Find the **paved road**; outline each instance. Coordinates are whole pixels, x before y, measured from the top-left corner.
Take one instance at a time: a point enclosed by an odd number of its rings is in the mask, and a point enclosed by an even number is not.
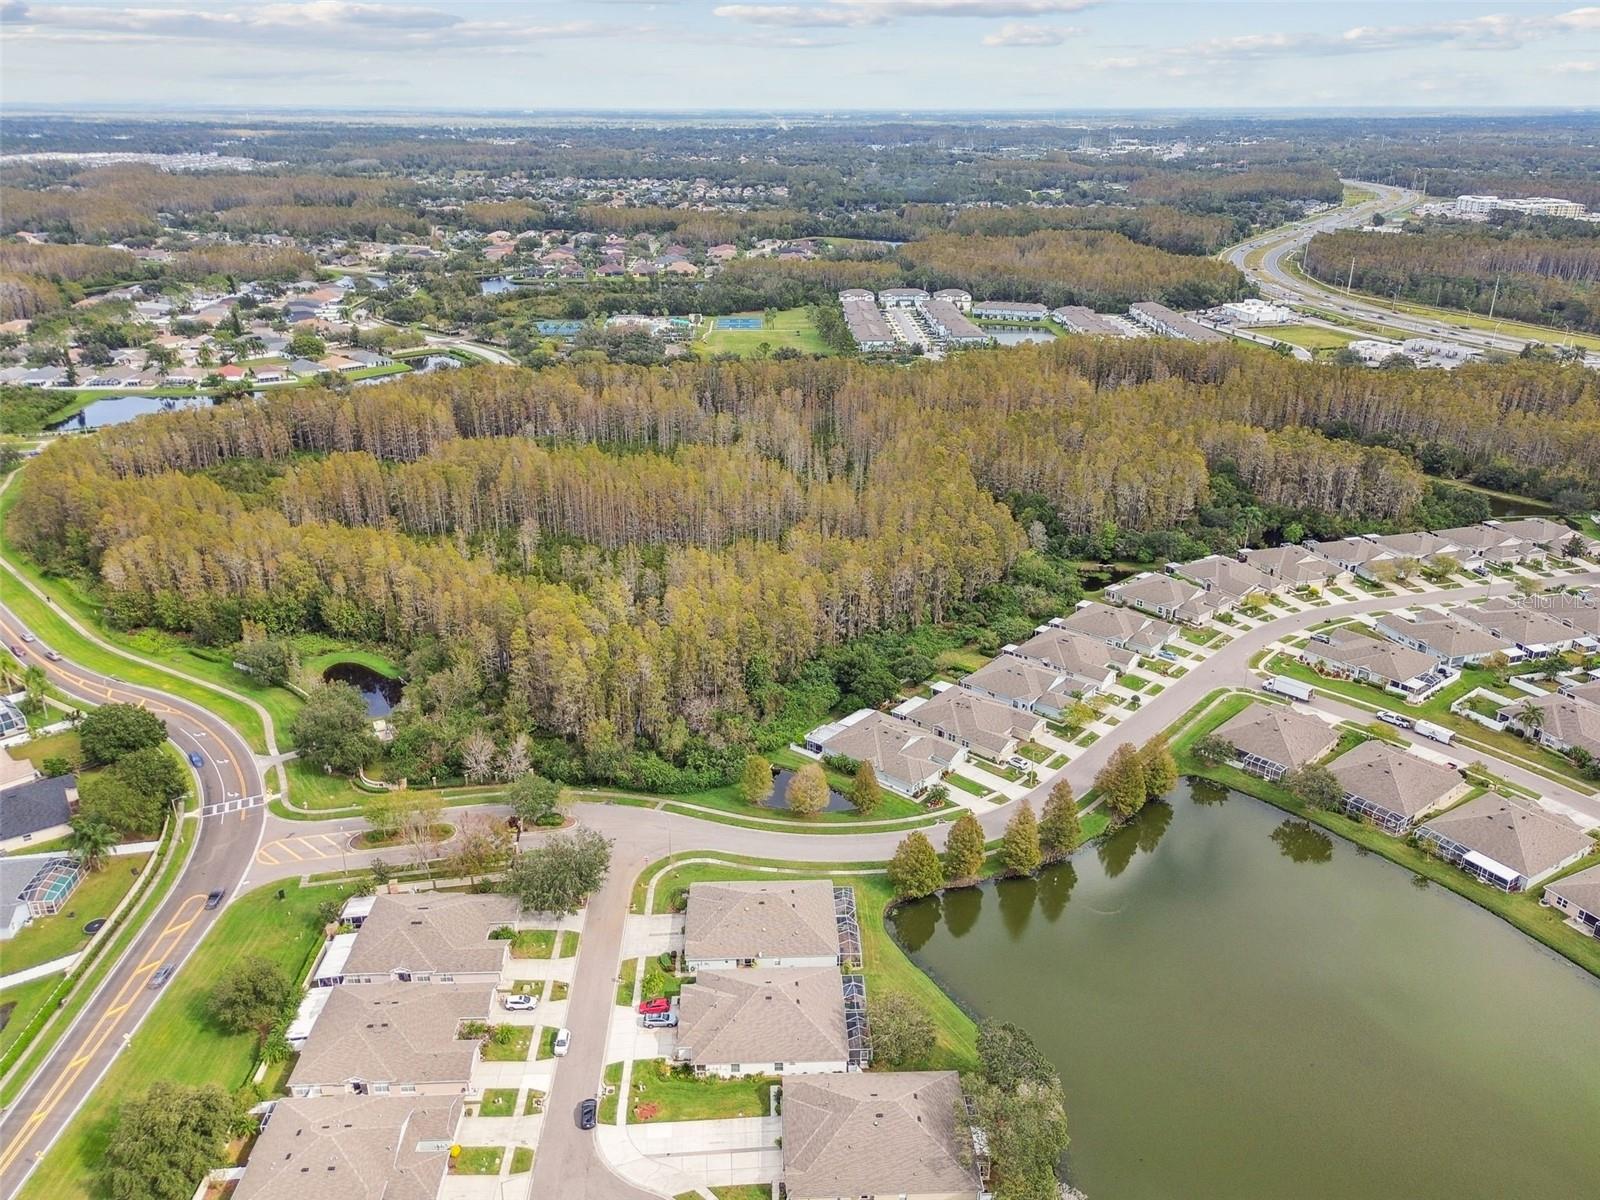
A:
[[[577,820],[615,840],[613,868],[603,889],[590,901],[568,1011],[574,1046],[556,1074],[532,1182],[534,1196],[558,1195],[606,1200],[641,1200],[646,1194],[614,1175],[596,1155],[592,1135],[578,1131],[571,1116],[580,1099],[596,1094],[605,1062],[606,1035],[632,882],[645,865],[673,851],[694,850],[818,862],[886,860],[905,833],[800,834],[719,824],[648,808],[586,803],[577,805]],[[256,809],[209,822],[195,862],[119,977],[135,990],[115,994],[131,1006],[104,1014],[115,1023],[102,1035],[98,1021],[86,1030],[73,1029],[68,1044],[89,1046],[89,1055],[59,1054],[0,1130],[9,1144],[14,1117],[52,1104],[38,1124],[23,1132],[30,1157],[65,1119],[109,1060],[111,1035],[129,1030],[150,1001],[139,982],[157,963],[191,947],[205,927],[207,913],[188,925],[196,900],[213,886],[238,887],[247,876],[252,884],[366,863],[374,854],[349,850],[348,836],[366,827],[359,817],[325,821],[291,821]],[[1064,774],[1081,795],[1116,745],[1163,730],[1213,689],[1257,684],[1248,661],[1268,644],[1335,616],[1443,600],[1454,602],[1510,587],[1501,580],[1477,589],[1360,599],[1286,615],[1244,632],[1123,720],[1116,736],[1103,737],[1070,764]],[[185,750],[185,737],[227,739],[233,762],[256,768],[241,741],[216,720],[167,697],[154,697]],[[1507,763],[1495,769],[1600,821],[1600,797],[1561,787]],[[57,685],[84,688],[89,698],[147,693],[59,664],[54,668]],[[1011,813],[1011,801],[979,815],[987,835],[997,837]],[[19,1154],[2,1165],[0,1195],[15,1191],[26,1157]],[[1324,696],[1318,704],[1344,716],[1361,716],[1356,709]],[[1565,577],[1563,583],[1600,583],[1600,572]],[[52,1103],[53,1081],[78,1068]],[[1043,784],[1028,797],[1039,808],[1049,788]],[[937,845],[943,842],[947,825],[926,830]],[[242,784],[216,778],[206,786],[228,790]],[[8,634],[19,627],[1,608]]]
[[[224,887],[233,896],[253,861],[266,810],[257,806],[222,816],[199,817],[202,826],[193,854],[166,900],[108,975],[95,1000],[78,1015],[18,1100],[0,1115],[0,1196],[14,1196],[32,1167],[82,1103],[159,995],[146,987],[150,974],[163,963],[182,964],[221,912],[203,909],[208,892]],[[92,704],[120,701],[142,704],[166,720],[171,738],[183,753],[200,752],[206,763],[198,770],[203,805],[224,804],[231,798],[260,796],[263,782],[250,747],[228,724],[197,706],[150,689],[133,686],[74,665],[45,659],[39,643],[22,643],[23,623],[0,605],[0,635],[8,645],[21,645],[25,661],[43,667],[52,684],[70,697]]]
[[[1294,255],[1317,233],[1368,223],[1375,213],[1390,211],[1421,199],[1419,194],[1404,188],[1347,179],[1349,186],[1375,191],[1377,199],[1355,206],[1334,210],[1291,227],[1262,234],[1229,250],[1226,259],[1246,274],[1268,299],[1313,305],[1357,321],[1383,325],[1400,338],[1416,336],[1462,344],[1479,351],[1496,350],[1519,353],[1530,340],[1508,334],[1460,328],[1446,318],[1435,319],[1394,312],[1369,298],[1302,279],[1288,272],[1284,261]],[[1249,252],[1270,246],[1259,267],[1246,264]],[[1553,330],[1540,341],[1559,341],[1560,331]]]

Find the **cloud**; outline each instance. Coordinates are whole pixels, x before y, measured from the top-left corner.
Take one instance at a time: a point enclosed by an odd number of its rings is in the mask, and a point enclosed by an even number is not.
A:
[[[1020,47],[1025,48],[1050,47],[1062,44],[1068,37],[1080,35],[1084,32],[1083,28],[1067,26],[1055,26],[1010,22],[983,38],[983,45],[995,47]]]
[[[1208,39],[1138,55],[1105,60],[1102,65],[1111,69],[1148,69],[1170,75],[1186,73],[1189,65],[1360,55],[1422,46],[1481,51],[1516,50],[1529,41],[1555,36],[1572,29],[1600,28],[1600,7],[1590,7],[1552,16],[1492,14],[1479,17],[1391,26],[1355,26],[1340,32],[1257,33]]]
[[[885,25],[898,20],[928,17],[982,18],[1033,17],[1077,12],[1098,4],[1101,0],[826,0],[820,4],[723,4],[713,9],[715,16],[749,23],[797,27],[854,28]]]
[[[1586,61],[1569,61],[1558,64],[1554,68],[1555,72],[1561,74],[1590,74],[1600,72],[1600,60],[1588,60]]]
[[[361,49],[400,50],[436,50],[479,47],[500,49],[556,38],[611,36],[632,31],[583,21],[561,21],[543,24],[516,21],[471,19],[443,9],[417,4],[363,3],[350,0],[304,0],[243,7],[224,5],[164,8],[7,4],[4,14],[9,37],[52,42],[80,41],[101,43],[166,41],[247,43],[320,43],[353,38]]]

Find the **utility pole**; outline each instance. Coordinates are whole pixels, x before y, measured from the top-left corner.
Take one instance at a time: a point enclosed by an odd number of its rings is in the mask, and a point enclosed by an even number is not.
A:
[[[1353,276],[1355,265],[1355,256],[1352,254],[1346,289],[1347,296],[1350,294],[1353,288]]]
[[[1495,308],[1497,303],[1498,289],[1500,278],[1497,274],[1495,281],[1491,301],[1491,305],[1488,314],[1488,319],[1493,321]]]

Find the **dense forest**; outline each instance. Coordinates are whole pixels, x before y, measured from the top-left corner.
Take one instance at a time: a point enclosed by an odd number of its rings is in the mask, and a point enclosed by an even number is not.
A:
[[[1189,555],[1292,536],[1403,527],[1440,500],[1408,453],[1465,473],[1509,459],[1586,498],[1600,488],[1600,389],[1590,372],[1534,363],[1401,375],[1315,367],[1240,348],[1064,339],[1052,346],[970,355],[905,371],[839,360],[548,369],[477,368],[340,394],[314,389],[148,418],[54,446],[25,472],[9,532],[41,563],[91,579],[112,622],[181,631],[208,643],[233,644],[251,628],[276,637],[307,630],[411,651],[417,676],[456,670],[512,733],[537,727],[572,754],[613,762],[601,775],[627,781],[679,771],[751,742],[791,737],[845,693],[883,695],[883,686],[851,682],[861,640],[901,638],[874,673],[917,679],[932,667],[903,641],[918,629],[953,626],[996,646],[1071,602],[1078,589],[1066,556]]]
[[[1483,226],[1454,222],[1436,222],[1415,233],[1395,234],[1343,231],[1316,235],[1303,253],[1306,273],[1325,281],[1352,281],[1355,287],[1371,293],[1488,314],[1579,330],[1600,330],[1600,227],[1573,221],[1546,220]]]

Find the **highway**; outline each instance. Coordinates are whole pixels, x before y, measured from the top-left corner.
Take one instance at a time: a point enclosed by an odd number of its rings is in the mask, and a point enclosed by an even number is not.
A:
[[[1344,180],[1347,186],[1375,192],[1377,198],[1354,206],[1335,209],[1252,238],[1224,252],[1227,261],[1242,271],[1260,290],[1264,298],[1291,304],[1311,305],[1352,321],[1385,326],[1396,338],[1423,337],[1465,345],[1479,351],[1496,350],[1514,354],[1520,352],[1530,340],[1508,334],[1463,328],[1443,317],[1437,319],[1394,312],[1369,297],[1316,283],[1290,273],[1285,263],[1316,234],[1369,223],[1374,214],[1391,211],[1424,199],[1419,193],[1404,188],[1364,181]],[[1247,263],[1250,253],[1265,250],[1259,265]],[[1542,341],[1559,342],[1560,332],[1553,330]]]
[[[223,910],[206,911],[203,904],[211,890],[225,889],[230,900],[245,884],[264,826],[265,808],[259,804],[223,814],[185,818],[200,821],[200,832],[191,855],[170,893],[100,985],[93,999],[76,1016],[14,1104],[0,1114],[0,1196],[15,1196],[33,1165],[71,1119],[160,994],[148,988],[150,974],[164,964],[181,965]],[[40,642],[23,643],[24,624],[0,604],[0,639],[23,650],[24,664],[42,666],[51,684],[69,697],[91,704],[122,702],[140,704],[165,719],[171,739],[183,753],[199,752],[205,763],[197,772],[203,809],[261,797],[264,783],[254,755],[245,740],[222,720],[198,706],[164,693],[128,684],[67,662],[46,660]]]
[[[150,972],[164,962],[181,962],[216,917],[201,907],[211,888],[238,889],[369,861],[375,853],[351,849],[350,838],[367,827],[360,817],[318,821],[288,820],[256,806],[204,819],[199,846],[180,882],[93,1005],[77,1021],[16,1106],[0,1118],[0,1196],[14,1196],[29,1167],[75,1111],[157,995],[144,987]],[[904,830],[842,834],[806,834],[722,824],[647,808],[579,802],[575,820],[614,840],[610,877],[588,905],[568,1011],[574,1046],[556,1074],[532,1178],[532,1196],[588,1197],[592,1200],[642,1200],[647,1194],[616,1176],[597,1155],[593,1135],[577,1129],[571,1115],[581,1099],[598,1094],[632,881],[646,865],[672,852],[690,850],[824,863],[885,860],[904,836]],[[1411,603],[1468,598],[1460,591],[1357,599],[1280,617],[1236,637],[1123,720],[1116,737],[1100,738],[1063,771],[1081,796],[1117,745],[1163,731],[1206,695],[1217,688],[1259,685],[1249,660],[1267,645],[1332,617],[1388,609]],[[207,758],[203,786],[207,805],[260,794],[261,774],[243,739],[212,715],[179,700],[62,663],[44,663],[59,688],[91,702],[119,699],[145,703],[165,718],[180,749],[198,748]],[[1593,821],[1600,822],[1600,796],[1559,785],[1514,764],[1494,760],[1492,769]],[[979,816],[988,838],[999,837],[1015,802],[991,806]],[[1340,699],[1320,696],[1317,705],[1339,716],[1365,720],[1367,715]],[[8,643],[19,641],[22,625],[1,607],[0,626]],[[1600,571],[1562,578],[1565,584],[1600,584]],[[943,845],[947,824],[925,829],[936,845]],[[1038,810],[1049,788],[1043,784],[1028,797]],[[505,812],[502,806],[484,805],[482,812]],[[1484,593],[1510,585],[1496,581]]]

